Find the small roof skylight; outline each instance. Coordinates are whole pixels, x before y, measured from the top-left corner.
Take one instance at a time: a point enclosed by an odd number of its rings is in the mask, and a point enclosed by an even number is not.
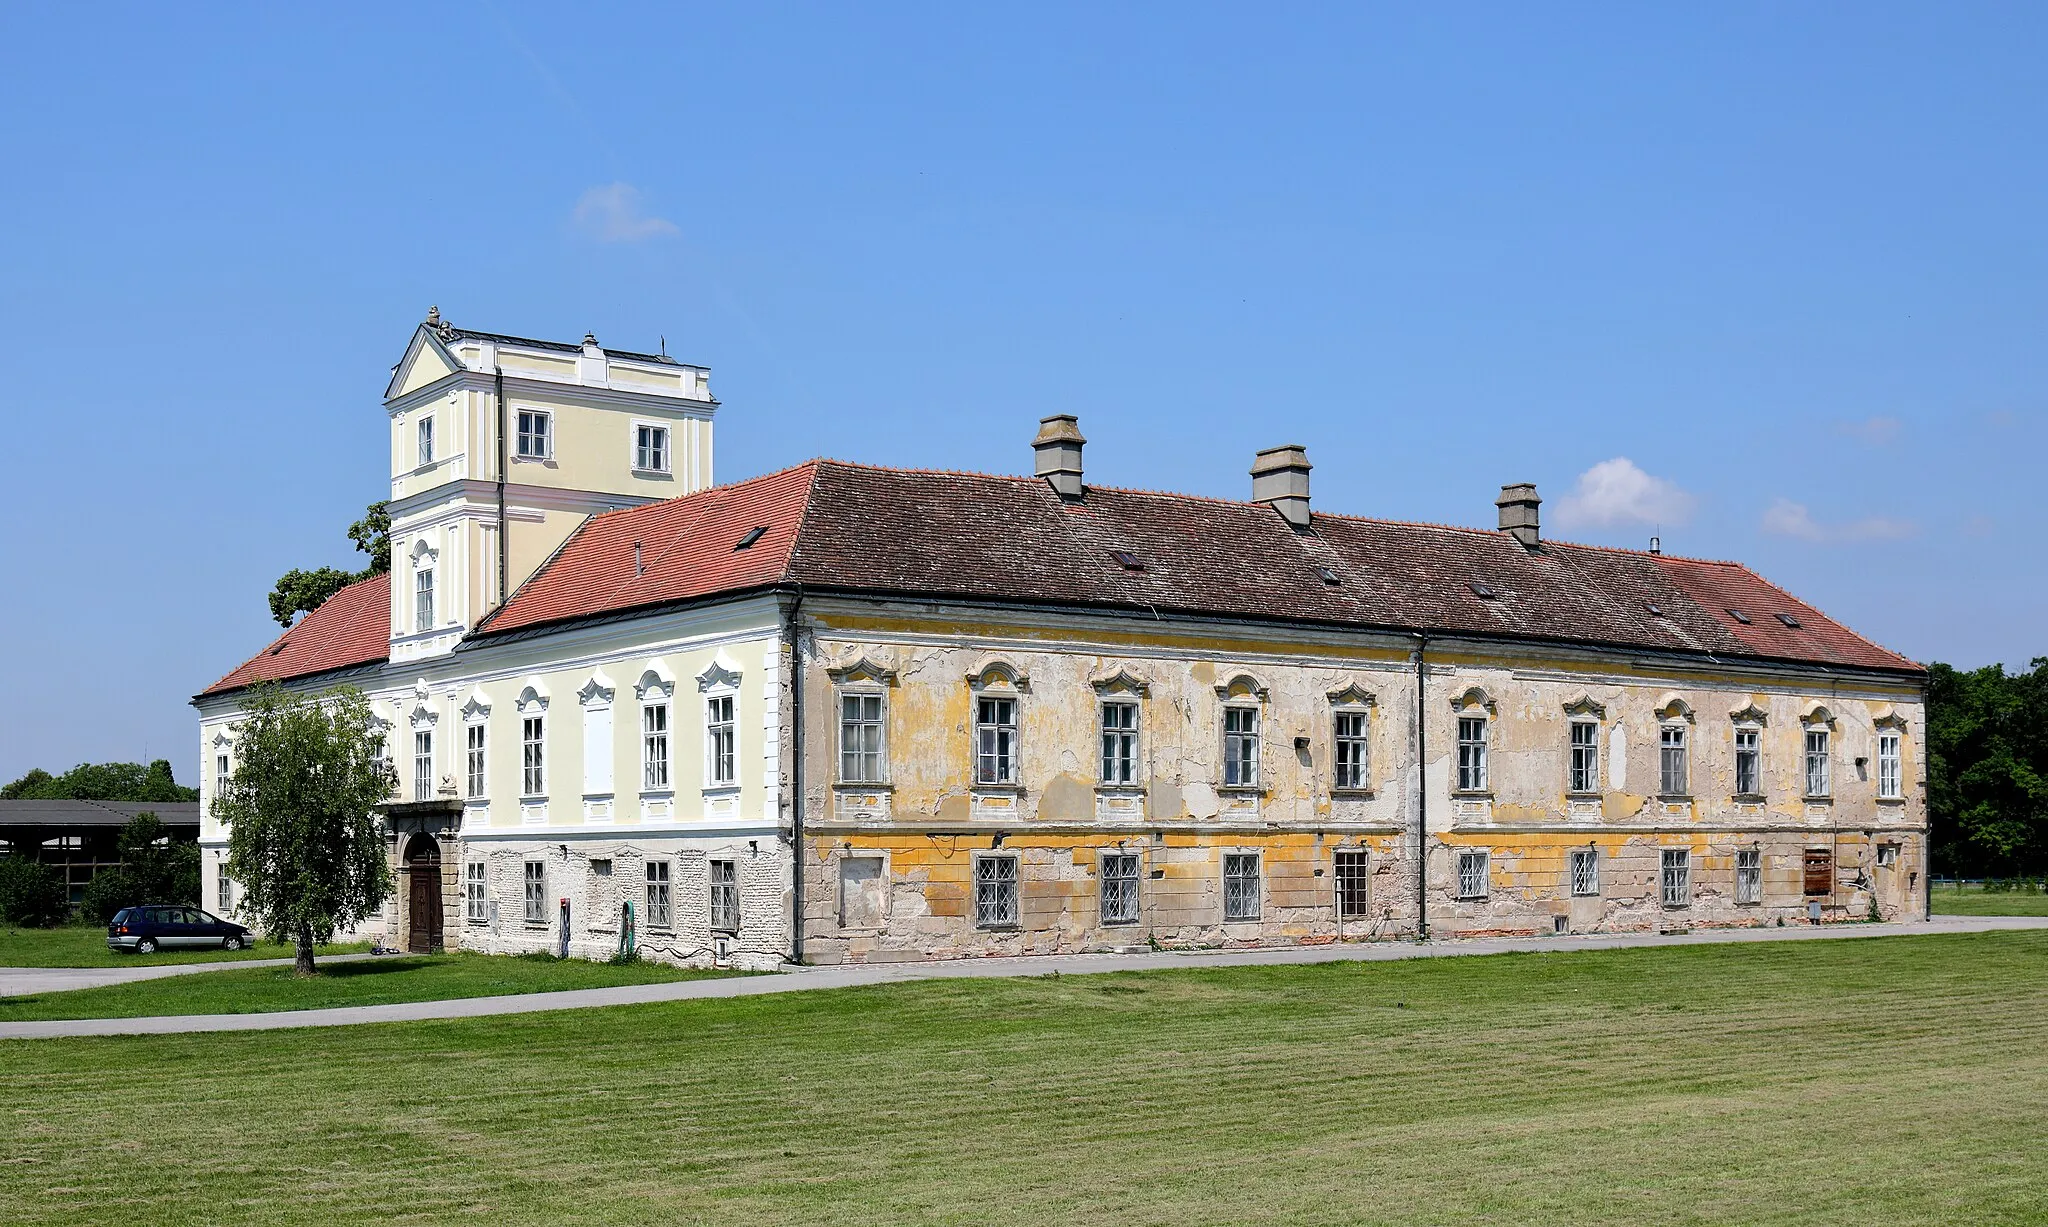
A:
[[[1141,572],[1146,569],[1144,562],[1133,552],[1126,550],[1112,550],[1111,554],[1113,558],[1120,566],[1129,571]]]
[[[1314,569],[1325,584],[1335,586],[1341,585],[1342,579],[1336,570],[1327,566],[1319,566]]]
[[[1796,617],[1788,613],[1779,612],[1775,615],[1777,619],[1786,626],[1792,628],[1800,628],[1802,624]]]
[[[1483,599],[1496,599],[1498,594],[1488,585],[1482,582],[1474,581],[1469,584],[1470,589],[1475,595]]]
[[[1645,601],[1644,606],[1645,610],[1654,617],[1664,617],[1663,612],[1659,606],[1653,602]]]
[[[1752,619],[1745,613],[1739,609],[1729,608],[1726,611],[1731,617],[1739,623],[1745,625],[1752,625]]]
[[[745,550],[750,548],[759,541],[768,530],[768,526],[758,526],[749,530],[738,542],[734,547],[735,551]]]

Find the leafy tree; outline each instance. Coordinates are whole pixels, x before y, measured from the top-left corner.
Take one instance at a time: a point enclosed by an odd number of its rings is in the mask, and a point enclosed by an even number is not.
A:
[[[1941,663],[1931,664],[1927,707],[1929,807],[1936,864],[1948,873],[2032,874],[2048,866],[2048,658],[2036,658],[2030,673],[2008,675],[1998,664],[1965,673]]]
[[[48,927],[62,922],[68,915],[68,892],[63,876],[53,867],[26,857],[8,856],[0,859],[0,919],[28,927]]]
[[[294,568],[278,580],[269,598],[271,616],[283,626],[290,627],[298,614],[311,612],[342,587],[390,570],[390,520],[387,500],[369,504],[363,518],[350,525],[346,533],[357,549],[369,556],[369,565],[361,572],[349,572],[326,566],[311,571]]]
[[[314,975],[314,946],[359,923],[382,906],[393,888],[382,831],[371,810],[390,795],[396,777],[379,755],[380,743],[368,702],[361,692],[345,686],[312,698],[268,684],[252,690],[244,701],[237,741],[239,760],[227,785],[213,803],[212,814],[230,828],[228,872],[242,887],[239,909],[272,940],[295,943],[297,975]]]
[[[158,758],[145,767],[135,763],[80,764],[59,777],[35,768],[0,790],[0,798],[15,799],[122,801],[167,803],[198,801],[198,789],[177,786],[170,762]]]
[[[197,844],[175,840],[154,813],[146,811],[137,814],[123,829],[117,842],[123,864],[97,873],[86,888],[81,907],[86,914],[104,923],[123,908],[145,904],[198,904],[200,896],[200,859]]]

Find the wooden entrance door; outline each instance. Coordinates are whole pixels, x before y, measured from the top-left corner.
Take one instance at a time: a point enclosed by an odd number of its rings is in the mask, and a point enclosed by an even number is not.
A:
[[[408,929],[406,950],[413,953],[441,952],[443,945],[443,906],[440,856],[437,842],[430,835],[415,835],[408,850],[407,866],[408,888]]]

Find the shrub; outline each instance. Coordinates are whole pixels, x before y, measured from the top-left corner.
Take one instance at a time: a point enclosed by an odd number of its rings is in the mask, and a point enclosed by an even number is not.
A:
[[[109,922],[115,914],[124,908],[148,902],[141,882],[131,870],[124,866],[104,869],[95,875],[84,891],[81,907],[82,917],[103,924]]]
[[[61,923],[69,913],[67,888],[63,878],[55,868],[27,858],[11,856],[0,859],[0,919],[27,927],[48,927]]]

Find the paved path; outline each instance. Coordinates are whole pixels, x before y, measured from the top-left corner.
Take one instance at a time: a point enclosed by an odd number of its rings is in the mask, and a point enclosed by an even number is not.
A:
[[[1450,940],[1421,945],[1395,942],[1228,951],[1058,955],[788,969],[780,974],[479,998],[237,1015],[175,1016],[0,1023],[0,1039],[238,1031],[474,1017],[695,999],[722,998],[949,978],[1024,977],[1203,967],[1383,961],[1518,952],[1570,951],[1768,941],[1847,939],[2020,929],[2048,929],[2048,917],[1940,917],[1929,923],[1847,924],[1711,931],[1682,935],[1626,934],[1513,939]]]
[[[292,965],[293,958],[281,958],[86,968],[0,968],[0,997],[45,993],[106,986],[194,973]],[[365,954],[320,955],[319,963],[347,961],[377,957]]]

